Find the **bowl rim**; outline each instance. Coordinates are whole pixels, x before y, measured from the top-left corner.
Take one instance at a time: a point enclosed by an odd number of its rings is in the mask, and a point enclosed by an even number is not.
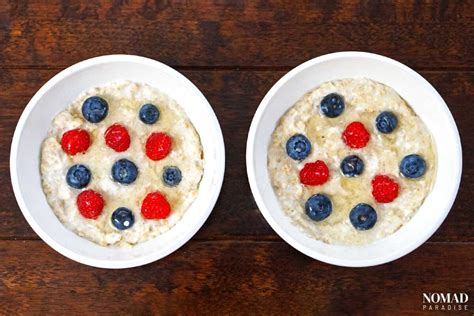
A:
[[[342,51],[340,52],[330,53],[313,58],[304,62],[292,69],[280,78],[270,89],[266,94],[260,103],[255,113],[251,123],[247,139],[246,154],[246,164],[248,180],[251,190],[257,205],[261,213],[272,228],[283,240],[302,253],[314,259],[333,265],[347,267],[366,267],[384,264],[398,259],[408,254],[413,251],[424,243],[434,234],[444,221],[451,209],[459,190],[462,172],[462,150],[459,132],[453,117],[446,103],[441,96],[431,84],[417,72],[404,64],[386,56],[368,52],[356,51]],[[265,203],[261,193],[258,188],[254,162],[254,151],[255,137],[263,115],[271,100],[278,90],[300,72],[319,63],[341,58],[347,58],[350,57],[369,58],[380,62],[390,64],[408,72],[422,82],[429,88],[431,93],[441,104],[449,122],[455,133],[457,152],[452,154],[459,166],[458,174],[452,174],[456,179],[456,188],[449,197],[448,204],[450,205],[439,218],[437,222],[430,229],[423,232],[419,238],[414,242],[404,247],[400,247],[398,251],[389,255],[384,256],[373,259],[358,260],[348,259],[339,259],[314,250],[298,242],[293,236],[286,232],[272,216]]]
[[[141,266],[161,259],[171,254],[188,242],[198,231],[209,217],[214,208],[221,191],[225,172],[225,146],[221,126],[213,109],[206,97],[194,83],[180,72],[165,64],[156,60],[138,55],[115,54],[93,57],[76,63],[62,70],[56,74],[45,83],[41,87],[33,96],[23,110],[15,129],[10,149],[10,174],[14,195],[21,211],[26,220],[35,233],[48,245],[59,253],[70,259],[83,264],[98,268],[115,269],[131,268]],[[62,80],[72,74],[87,68],[111,62],[123,62],[136,63],[157,68],[173,76],[195,90],[196,96],[201,97],[210,111],[210,121],[216,128],[217,133],[216,154],[217,160],[215,181],[213,181],[215,188],[208,197],[207,209],[192,228],[186,231],[186,235],[171,247],[167,248],[164,252],[156,251],[154,255],[149,255],[145,257],[135,257],[120,261],[96,259],[79,254],[58,243],[36,223],[28,208],[21,192],[17,169],[17,157],[19,144],[22,132],[25,127],[27,119],[44,94]]]

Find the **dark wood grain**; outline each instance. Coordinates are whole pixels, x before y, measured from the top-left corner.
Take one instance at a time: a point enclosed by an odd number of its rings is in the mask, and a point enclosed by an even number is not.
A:
[[[303,311],[307,314],[329,315],[357,313],[361,315],[415,313],[422,313],[422,293],[441,289],[445,291],[467,291],[471,294],[474,265],[465,264],[474,261],[474,244],[460,244],[453,248],[450,243],[425,244],[417,252],[387,265],[363,269],[351,269],[331,266],[314,260],[299,253],[286,244],[278,242],[190,242],[177,252],[151,265],[127,270],[103,270],[80,265],[59,255],[40,241],[0,241],[0,299],[4,312],[14,314],[22,313],[41,314],[53,311],[57,314],[81,313],[88,314],[92,311],[126,314],[219,314],[296,314]]]
[[[283,71],[249,71],[229,70],[211,71],[183,71],[197,85],[210,101],[220,121],[226,143],[227,165],[223,188],[218,202],[210,218],[195,238],[202,239],[238,239],[243,238],[276,239],[277,237],[260,214],[254,202],[247,180],[245,162],[245,149],[247,133],[254,113],[260,101],[268,90],[284,73]],[[3,149],[9,147],[15,124],[24,106],[37,89],[58,70],[5,69],[0,75],[0,85],[5,88],[0,92],[1,113],[0,120],[0,145]],[[439,91],[448,103],[460,129],[465,153],[474,152],[474,125],[470,122],[474,114],[474,107],[470,104],[474,97],[474,72],[436,72],[421,72]],[[474,214],[471,210],[470,192],[474,191],[474,163],[466,156],[461,188],[458,199],[447,220],[432,240],[437,241],[474,241]],[[24,239],[37,238],[23,218],[18,208],[9,183],[8,162],[9,150],[1,150],[0,155],[0,183],[4,189],[0,191],[0,218],[0,238],[7,239],[17,238]]]
[[[137,54],[154,58],[176,66],[251,66],[270,67],[293,66],[318,55],[341,50],[356,50],[371,51],[395,58],[414,67],[472,68],[474,60],[472,49],[474,42],[474,17],[472,13],[473,1],[374,1],[328,0],[315,2],[311,1],[197,1],[193,2],[163,1],[71,1],[16,1],[12,0],[9,4],[4,2],[0,6],[0,63],[10,65],[67,65],[93,56],[115,53]]]

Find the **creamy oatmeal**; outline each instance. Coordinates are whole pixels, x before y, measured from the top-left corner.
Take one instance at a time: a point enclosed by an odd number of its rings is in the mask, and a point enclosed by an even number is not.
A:
[[[435,146],[428,129],[405,101],[391,87],[366,79],[344,79],[325,83],[306,94],[282,116],[273,133],[268,151],[268,169],[272,184],[284,212],[311,237],[332,244],[360,245],[370,243],[393,233],[410,220],[431,190],[436,170]],[[347,156],[357,156],[357,161],[349,159],[342,163]],[[310,197],[320,194],[309,203]],[[362,202],[362,207],[355,207]]]
[[[69,107],[54,118],[48,136],[44,141],[41,151],[41,170],[43,190],[55,214],[66,227],[83,237],[101,245],[128,246],[149,240],[167,231],[177,223],[195,199],[203,173],[203,154],[199,136],[191,122],[178,104],[167,96],[151,86],[127,81],[109,84],[91,89],[80,94]],[[155,194],[145,203],[145,197],[151,193]],[[109,108],[104,107],[104,100]],[[68,131],[74,132],[65,136]]]

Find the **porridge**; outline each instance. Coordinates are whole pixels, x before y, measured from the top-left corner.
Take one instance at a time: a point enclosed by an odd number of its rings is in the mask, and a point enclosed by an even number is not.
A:
[[[436,171],[435,145],[427,128],[406,102],[390,87],[368,79],[345,79],[325,83],[306,94],[282,116],[272,135],[268,151],[268,170],[273,187],[284,213],[309,236],[330,244],[355,245],[368,244],[393,233],[410,220],[431,190]]]
[[[160,91],[148,85],[126,81],[109,84],[91,89],[80,94],[68,108],[54,117],[48,136],[42,144],[40,167],[43,189],[49,204],[60,221],[68,228],[80,236],[104,246],[129,246],[149,240],[168,230],[177,223],[197,196],[199,186],[203,173],[203,153],[199,136],[191,122],[178,104]]]

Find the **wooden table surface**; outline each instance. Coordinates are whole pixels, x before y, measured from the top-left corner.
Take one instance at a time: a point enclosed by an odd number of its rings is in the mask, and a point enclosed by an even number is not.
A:
[[[383,1],[349,0],[301,2],[297,1],[139,1],[116,0],[112,1],[7,1],[1,0],[0,8],[0,314],[54,312],[58,314],[75,313],[198,314],[367,314],[422,313],[422,292],[470,292],[470,315],[474,309],[474,214],[473,210],[474,160],[470,155],[474,150],[474,1]],[[258,211],[247,181],[245,165],[245,142],[251,119],[260,101],[271,86],[291,68],[311,58],[327,53],[345,50],[357,50],[374,52],[399,60],[421,73],[444,97],[457,123],[463,143],[464,167],[461,188],[448,218],[430,240],[412,253],[392,263],[370,268],[354,269],[332,266],[309,258],[295,250],[276,235]],[[16,123],[27,102],[44,83],[63,68],[87,58],[112,53],[138,54],[161,61],[180,71],[197,85],[209,100],[221,124],[226,144],[227,163],[224,184],[218,201],[209,219],[191,241],[166,258],[142,267],[124,270],[104,270],[78,264],[57,253],[40,240],[25,221],[17,205],[11,188],[9,170],[9,148]]]

